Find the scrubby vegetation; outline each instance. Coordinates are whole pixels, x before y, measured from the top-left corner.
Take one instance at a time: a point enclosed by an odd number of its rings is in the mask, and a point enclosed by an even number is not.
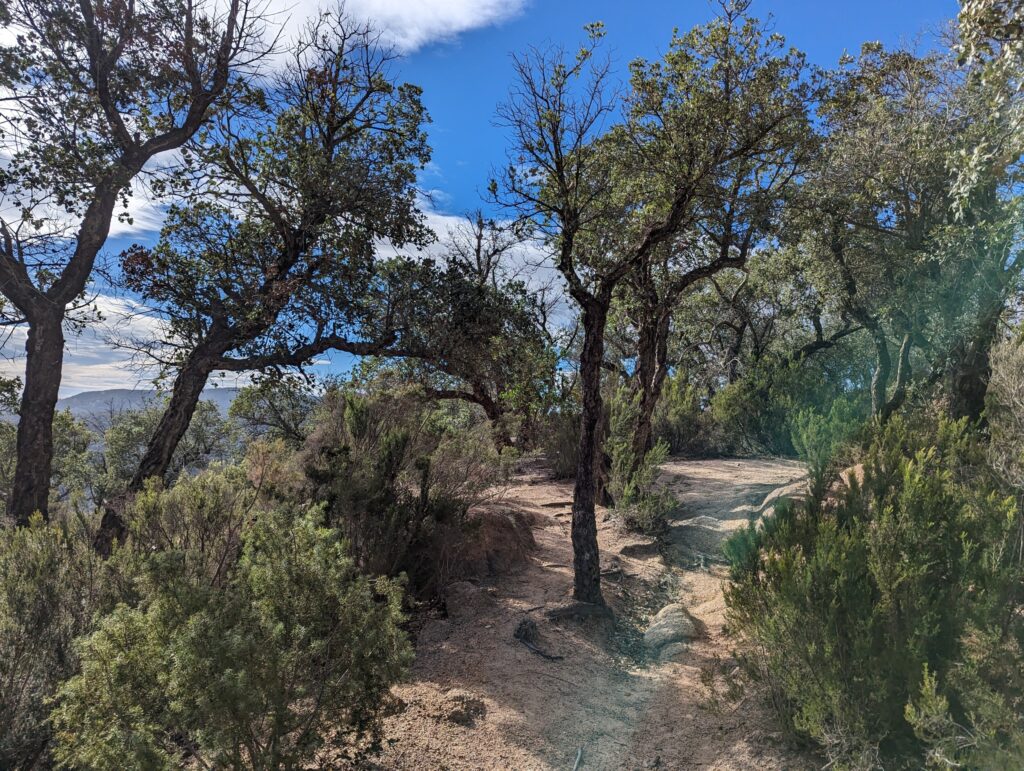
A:
[[[836,765],[857,768],[928,762],[938,767],[951,763],[975,767],[1008,767],[1018,764],[1023,725],[1019,711],[1020,589],[1024,568],[1019,558],[1021,519],[1013,499],[986,468],[983,446],[962,421],[910,427],[903,419],[894,419],[872,442],[863,459],[862,475],[852,474],[839,486],[819,485],[806,503],[780,505],[760,530],[755,526],[729,543],[733,583],[727,594],[733,626],[751,643],[748,664],[768,686],[778,713],[790,730],[819,742]]]
[[[119,603],[76,643],[77,673],[59,687],[52,717],[55,761],[73,767],[103,769],[174,767],[193,760],[209,767],[302,768],[328,743],[370,731],[389,686],[401,675],[410,655],[408,640],[400,629],[402,585],[383,577],[373,579],[358,572],[339,531],[325,527],[319,509],[253,508],[252,496],[237,475],[210,472],[164,493],[153,489],[138,496],[129,547],[111,558],[135,602]]]
[[[612,526],[662,538],[680,506],[658,479],[668,457],[778,455],[803,459],[811,476],[807,500],[783,503],[727,543],[729,628],[748,674],[761,685],[786,733],[836,768],[1014,768],[1024,765],[1024,337],[1021,324],[1024,8],[1019,0],[966,0],[953,30],[920,52],[868,43],[830,68],[814,67],[744,0],[723,1],[711,22],[665,35],[664,55],[631,62],[622,85],[601,23],[588,25],[578,49],[532,48],[512,58],[513,80],[496,114],[509,142],[480,209],[436,233],[420,191],[431,153],[422,89],[396,79],[395,56],[375,30],[336,7],[315,17],[296,39],[274,37],[258,3],[148,0],[132,3],[1,1],[0,323],[27,332],[23,377],[0,379],[0,768],[334,768],[374,752],[390,691],[412,662],[409,618],[429,607],[443,613],[446,588],[461,576],[483,512],[522,463],[572,483],[573,600],[603,607],[597,508],[606,506]],[[77,415],[56,410],[66,338],[98,323],[100,280],[155,317],[139,333],[111,334],[109,344],[132,351],[162,389],[141,408]],[[112,224],[143,185],[164,208],[161,231],[100,264]],[[220,372],[247,378],[228,409],[203,398]],[[318,367],[332,351],[348,357],[326,377]]]
[[[471,531],[468,509],[499,488],[506,471],[485,422],[473,421],[467,409],[438,407],[415,397],[364,396],[338,388],[318,397],[303,443],[289,451],[283,438],[262,436],[249,444],[245,458],[228,464],[208,459],[205,470],[182,474],[168,487],[152,479],[124,509],[125,534],[105,556],[94,547],[100,515],[68,509],[47,523],[37,516],[28,526],[0,530],[0,644],[3,649],[0,759],[5,767],[27,767],[51,761],[77,768],[175,767],[193,762],[214,767],[297,768],[332,751],[339,759],[373,747],[378,716],[389,689],[409,664],[410,646],[402,624],[414,598],[435,597],[459,566],[460,548]],[[133,452],[108,442],[94,473],[107,469]]]

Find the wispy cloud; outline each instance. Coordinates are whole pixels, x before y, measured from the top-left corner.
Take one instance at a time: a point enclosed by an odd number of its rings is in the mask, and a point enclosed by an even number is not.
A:
[[[521,14],[529,0],[346,0],[345,5],[346,11],[355,18],[371,21],[387,40],[402,52],[410,53],[432,43],[452,41],[464,32],[501,23]],[[313,0],[271,0],[269,10],[274,16],[274,23],[282,26],[285,40],[295,35],[305,22],[319,11],[333,8],[332,3]]]
[[[154,366],[146,366],[130,351],[111,344],[112,339],[158,340],[162,337],[165,322],[148,311],[145,306],[131,299],[100,294],[95,297],[90,315],[95,319],[79,332],[67,334],[60,393],[61,399],[81,392],[114,389],[151,389],[159,373]],[[0,376],[24,378],[24,354],[28,327],[18,326],[7,330],[0,351]],[[313,363],[313,370],[326,374],[346,368],[353,360],[346,354],[325,354]],[[238,388],[251,382],[251,373],[218,373],[211,376],[211,384]]]
[[[143,337],[159,335],[161,322],[144,312],[144,308],[134,301],[105,295],[97,295],[91,315],[101,319],[89,324],[79,333],[69,333],[67,337],[60,393],[62,397],[83,391],[116,388],[149,388],[155,373],[132,366],[130,352],[113,348],[107,338],[113,333]],[[24,349],[28,327],[20,326],[12,329],[0,352],[0,375],[24,377]]]
[[[432,42],[449,41],[466,31],[503,22],[520,14],[526,5],[526,0],[349,0],[347,7],[351,13],[371,19],[403,51],[412,51]]]

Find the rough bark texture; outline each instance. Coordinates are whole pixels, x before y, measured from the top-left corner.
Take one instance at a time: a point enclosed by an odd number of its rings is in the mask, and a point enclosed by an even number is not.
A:
[[[910,363],[909,359],[912,346],[912,336],[909,332],[904,334],[899,351],[895,386],[892,396],[886,399],[878,415],[879,419],[884,423],[902,406],[906,399],[907,391],[910,375]]]
[[[632,460],[631,473],[637,473],[645,456],[653,446],[652,420],[655,409],[660,398],[668,371],[668,340],[671,320],[670,309],[665,308],[654,314],[645,314],[640,326],[639,332],[636,375],[634,381],[634,393],[638,395],[637,413],[631,442]]]
[[[608,308],[595,302],[584,308],[582,315],[584,338],[580,362],[580,383],[582,399],[582,413],[579,450],[573,498],[571,533],[574,557],[574,596],[577,601],[603,605],[600,583],[600,571],[595,508],[597,487],[596,463],[598,459],[601,419],[603,407],[601,392],[601,365],[604,353],[604,334]]]
[[[206,385],[209,374],[214,368],[216,360],[213,356],[200,355],[191,358],[181,370],[176,378],[169,402],[129,485],[129,491],[136,492],[142,488],[146,480],[152,477],[163,479],[169,469],[174,452],[186,431]]]
[[[611,414],[607,400],[602,398],[601,418],[599,428],[597,450],[595,456],[595,500],[597,504],[609,508],[615,507],[615,501],[611,491],[611,481],[613,461],[606,448],[608,440],[611,434]]]
[[[875,350],[875,365],[870,386],[872,410],[872,416],[877,418],[881,416],[885,405],[888,383],[891,371],[891,361],[886,334],[881,324],[871,315],[854,308],[850,313],[869,331]]]
[[[60,314],[54,314],[30,325],[26,345],[27,354],[24,389],[21,400],[16,449],[17,463],[12,487],[9,513],[18,525],[25,525],[36,511],[47,517],[49,487],[52,468],[53,444],[53,421],[61,378],[64,339]]]

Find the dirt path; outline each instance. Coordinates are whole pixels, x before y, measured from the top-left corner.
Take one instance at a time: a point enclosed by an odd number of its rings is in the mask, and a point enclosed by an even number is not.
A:
[[[672,523],[666,550],[648,538],[623,534],[603,511],[598,513],[605,596],[617,619],[614,629],[600,620],[548,620],[544,611],[567,602],[571,591],[571,551],[569,543],[570,483],[547,481],[540,472],[523,476],[488,517],[530,518],[537,547],[514,573],[452,586],[445,616],[428,621],[418,633],[416,660],[410,682],[397,688],[398,708],[386,721],[386,747],[371,767],[381,769],[571,769],[580,755],[580,769],[788,769],[805,767],[805,761],[787,750],[759,699],[750,693],[734,701],[719,700],[708,686],[712,678],[722,683],[735,666],[724,630],[723,569],[718,548],[723,539],[758,513],[767,496],[786,484],[798,488],[803,469],[796,463],[769,460],[670,461],[660,479],[683,504],[682,518]],[[661,606],[681,601],[700,622],[705,633],[669,662],[644,660],[640,642],[644,627]],[[523,619],[534,619],[540,632],[539,647],[557,659],[542,658],[514,639],[514,631]]]

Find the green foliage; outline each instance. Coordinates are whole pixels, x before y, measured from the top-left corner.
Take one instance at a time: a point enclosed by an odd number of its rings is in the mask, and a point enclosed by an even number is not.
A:
[[[331,350],[387,349],[415,317],[417,286],[393,282],[386,265],[414,268],[421,263],[402,258],[379,260],[378,245],[382,239],[397,247],[427,245],[433,238],[417,206],[416,178],[431,157],[424,126],[428,120],[418,86],[396,82],[387,66],[390,55],[380,46],[372,29],[346,15],[342,5],[315,15],[303,30],[272,85],[258,78],[243,82],[238,97],[223,106],[229,114],[188,156],[211,184],[170,210],[156,246],[133,246],[120,256],[124,281],[164,317],[163,341],[181,353],[180,367],[211,372],[221,363],[234,372],[306,365],[318,355]]]
[[[710,410],[713,421],[718,426],[724,449],[737,453],[764,452],[787,455],[792,452],[787,422],[791,406],[785,397],[776,398],[773,381],[763,370],[758,370],[718,391],[711,400]]]
[[[657,441],[663,441],[667,446],[669,454],[673,455],[701,453],[711,449],[711,440],[708,434],[708,417],[702,409],[697,389],[686,378],[684,372],[680,371],[667,377],[653,415],[653,435]]]
[[[497,441],[522,447],[536,440],[536,421],[557,398],[555,385],[558,358],[545,325],[547,315],[545,292],[537,292],[519,277],[520,250],[527,235],[519,222],[507,226],[484,218],[480,212],[450,229],[443,241],[443,262],[404,266],[407,272],[418,275],[413,282],[417,288],[413,297],[415,312],[410,317],[401,348],[417,352],[386,365],[396,375],[432,399],[459,400],[476,405],[492,423]]]
[[[61,682],[74,673],[78,659],[72,640],[90,628],[93,613],[104,601],[104,573],[98,556],[93,552],[83,523],[74,518],[63,524],[46,524],[37,516],[27,528],[0,528],[0,768],[31,768],[45,758],[51,730],[45,719],[50,708],[48,702]]]
[[[799,457],[807,463],[811,470],[812,476],[822,476],[826,472],[828,465],[834,461],[842,448],[854,436],[864,423],[866,417],[858,412],[849,399],[836,399],[826,414],[813,408],[808,408],[798,411],[793,417],[791,423],[791,435],[793,445]]]
[[[412,592],[417,595],[436,593],[447,583],[453,548],[460,541],[470,506],[491,494],[508,472],[503,459],[496,451],[485,424],[452,424],[445,410],[427,408],[409,398],[364,396],[336,391],[328,394],[318,415],[318,427],[303,449],[305,471],[311,483],[311,499],[325,501],[328,520],[347,535],[357,565],[370,575],[408,575]]]
[[[400,624],[401,586],[393,581],[360,576],[338,531],[323,527],[322,508],[257,507],[238,472],[218,472],[183,481],[168,493],[150,487],[130,519],[129,544],[112,559],[122,566],[132,565],[139,602],[120,605],[78,644],[81,670],[61,687],[52,719],[56,736],[55,759],[68,766],[93,769],[174,768],[194,761],[205,767],[299,769],[329,742],[372,733],[382,698],[409,661],[410,651]]]
[[[925,749],[924,761],[931,770],[961,767],[990,771],[1018,768],[1024,764],[1024,729],[1020,714],[1020,695],[1024,690],[1020,664],[1024,659],[1019,637],[1004,635],[997,629],[977,631],[965,638],[963,660],[952,667],[943,683],[927,667],[923,668],[920,692],[905,707],[905,717]]]
[[[609,406],[611,411],[610,432],[605,447],[611,459],[611,470],[609,488],[617,514],[627,529],[654,535],[664,532],[669,517],[679,506],[668,491],[656,489],[655,483],[660,467],[668,458],[668,444],[660,440],[638,460],[635,456],[633,446],[633,432],[638,412],[638,395],[623,387],[614,394]]]
[[[898,762],[919,762],[956,744],[958,757],[980,759],[994,747],[1018,745],[1024,726],[1013,708],[1024,694],[1019,676],[1005,677],[1022,663],[1017,652],[1022,633],[1016,596],[1023,572],[1015,551],[1022,525],[1016,506],[998,491],[984,469],[984,449],[963,423],[942,423],[936,428],[913,429],[897,418],[876,438],[863,462],[864,479],[828,496],[823,487],[803,505],[782,504],[760,530],[753,525],[726,544],[734,581],[726,591],[731,623],[749,645],[748,664],[767,683],[781,718],[791,730],[820,744],[837,767],[859,768]],[[950,732],[958,725],[971,736],[992,738],[968,747]],[[995,650],[1011,656],[1000,663]],[[948,702],[949,723],[941,723]],[[816,428],[805,433],[826,437]],[[825,425],[813,418],[806,425]]]
[[[53,462],[51,474],[50,505],[56,509],[63,503],[72,506],[84,503],[88,487],[94,476],[91,460],[90,447],[95,437],[83,421],[74,417],[68,410],[55,413],[53,423]],[[5,502],[13,480],[17,429],[15,425],[0,421],[0,486]]]
[[[541,445],[555,479],[568,479],[573,477],[577,471],[580,437],[580,415],[577,409],[566,408],[551,411],[544,422],[541,434]]]
[[[99,501],[121,491],[131,479],[163,415],[163,403],[138,410],[125,411],[115,416],[104,435],[103,463],[105,474],[97,483]],[[237,437],[233,423],[222,417],[215,403],[201,400],[197,405],[188,428],[175,450],[167,478],[173,480],[183,473],[193,473],[213,463],[232,459],[238,451]]]
[[[812,359],[795,361],[770,359],[760,362],[742,377],[716,392],[710,403],[710,420],[721,451],[744,453],[765,453],[777,455],[803,455],[809,448],[797,448],[794,443],[803,429],[795,424],[799,415],[817,414],[827,422],[833,420],[843,423],[856,422],[856,416],[867,414],[867,381],[870,371],[865,352],[859,345],[846,344],[818,354]],[[844,411],[829,417],[834,409]]]
[[[254,384],[243,388],[232,402],[229,411],[229,417],[238,423],[250,436],[284,440],[289,447],[299,447],[310,431],[310,419],[319,399],[306,382],[296,377],[267,377],[259,380]]]
[[[16,415],[20,404],[20,396],[22,388],[22,383],[20,378],[12,378],[0,376],[0,415]]]
[[[1024,495],[1024,339],[1019,337],[1013,340],[1001,342],[994,347],[990,356],[991,369],[986,398],[986,416],[991,439],[989,450],[989,461],[1006,483],[1018,490],[1018,495]]]

